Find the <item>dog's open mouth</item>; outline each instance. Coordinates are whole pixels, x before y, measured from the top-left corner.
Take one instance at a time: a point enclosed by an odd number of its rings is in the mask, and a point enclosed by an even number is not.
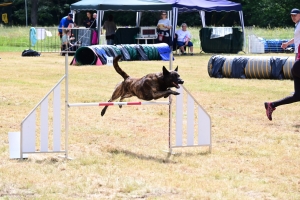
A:
[[[178,89],[180,88],[180,86],[174,82],[172,82],[174,86]]]

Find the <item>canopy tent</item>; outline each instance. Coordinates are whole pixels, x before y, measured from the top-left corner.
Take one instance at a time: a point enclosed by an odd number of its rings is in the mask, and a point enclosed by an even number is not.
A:
[[[202,25],[204,27],[206,27],[205,18],[205,12],[209,12],[214,11],[220,12],[224,11],[227,12],[234,11],[239,12],[241,24],[243,32],[244,32],[244,23],[243,16],[242,7],[240,3],[237,3],[226,0],[161,0],[167,3],[171,3],[173,8],[173,19],[172,23],[173,27],[173,31],[171,32],[174,32],[177,25],[177,23],[178,13],[185,12],[191,12],[198,11],[201,17]]]
[[[77,2],[78,3],[71,4],[71,10],[93,10],[114,11],[154,11],[167,10],[171,10],[172,8],[172,4],[157,0],[128,0],[124,1],[116,0],[84,0]]]
[[[104,11],[137,11],[136,23],[138,27],[139,26],[141,18],[141,12],[144,11],[166,11],[164,10],[171,11],[172,9],[172,5],[173,4],[164,2],[157,0],[127,0],[123,2],[119,0],[83,0],[76,3],[72,4],[71,4],[70,8],[72,11],[77,10],[97,10],[97,21],[100,27],[102,26],[102,22],[104,13]],[[98,29],[98,35],[100,35],[100,29]]]
[[[242,11],[242,7],[241,7],[240,3],[237,3],[226,0],[162,0],[163,2],[170,3],[175,7],[181,12],[192,11],[197,11],[201,10],[209,12],[212,11],[228,11],[226,12],[233,11]]]
[[[141,17],[141,11],[168,11],[168,16],[172,23],[172,35],[173,37],[177,24],[178,13],[183,12],[188,12],[197,11],[200,13],[203,26],[204,27],[206,26],[205,21],[205,11],[212,12],[210,11],[215,11],[219,12],[224,11],[228,12],[231,11],[235,11],[239,12],[241,24],[244,33],[244,24],[242,8],[240,3],[236,3],[226,0],[127,0],[123,2],[119,0],[83,0],[78,2],[70,5],[71,10],[97,10],[98,16],[99,27],[101,27],[101,22],[103,18],[103,11],[137,11],[137,26],[139,26]]]

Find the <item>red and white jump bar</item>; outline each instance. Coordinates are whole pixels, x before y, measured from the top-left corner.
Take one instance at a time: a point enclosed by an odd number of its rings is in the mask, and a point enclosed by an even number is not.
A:
[[[80,107],[97,106],[107,106],[124,105],[160,105],[170,105],[170,102],[166,101],[146,101],[142,102],[107,102],[89,103],[76,103],[68,104],[69,107]]]

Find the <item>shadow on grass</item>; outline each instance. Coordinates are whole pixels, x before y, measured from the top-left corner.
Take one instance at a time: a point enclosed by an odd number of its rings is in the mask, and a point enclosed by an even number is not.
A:
[[[292,126],[295,128],[300,128],[300,124],[296,124]]]
[[[166,154],[165,158],[160,158],[149,155],[144,155],[140,153],[136,153],[131,151],[122,149],[118,149],[114,148],[115,149],[109,149],[107,152],[114,154],[123,154],[126,156],[133,158],[137,158],[143,160],[152,160],[159,163],[171,163],[175,164],[179,162],[171,159],[177,157],[183,156],[187,157],[200,156],[210,155],[210,153],[209,151],[203,152],[187,152],[171,154],[167,152],[163,152]]]
[[[166,158],[160,158],[148,155],[144,155],[140,153],[130,152],[132,151],[122,149],[118,149],[114,148],[115,149],[109,149],[108,152],[114,154],[124,154],[126,156],[133,158],[137,158],[143,160],[152,160],[161,163],[176,163],[176,162],[169,159],[168,153],[166,153]]]
[[[59,162],[65,162],[66,160],[65,158],[57,156],[46,157],[44,156],[32,156],[32,157],[20,159],[14,159],[17,160],[19,163],[34,162],[38,164],[55,164]]]

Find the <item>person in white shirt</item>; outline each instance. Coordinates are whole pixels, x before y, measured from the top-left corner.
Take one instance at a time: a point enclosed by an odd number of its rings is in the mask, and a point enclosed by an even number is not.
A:
[[[167,19],[167,13],[163,11],[161,14],[161,19],[158,21],[157,26],[158,37],[157,40],[158,43],[162,43],[162,42],[166,43],[170,46],[172,40],[171,39],[170,28],[171,30],[172,26],[171,23],[169,19]]]
[[[291,16],[292,20],[295,24],[294,38],[293,38],[287,42],[283,43],[282,43],[281,47],[284,49],[286,49],[290,44],[294,44],[295,48],[295,51],[294,51],[296,55],[295,58],[297,58],[298,54],[298,49],[297,47],[299,46],[300,42],[300,10],[296,8],[295,8],[291,10]]]
[[[186,56],[185,47],[186,46],[188,46],[190,48],[190,52],[192,56],[193,54],[193,43],[190,41],[192,36],[191,35],[189,31],[187,31],[187,25],[186,23],[182,23],[181,28],[182,26],[182,29],[175,32],[177,39],[177,44],[184,56],[185,54]]]

